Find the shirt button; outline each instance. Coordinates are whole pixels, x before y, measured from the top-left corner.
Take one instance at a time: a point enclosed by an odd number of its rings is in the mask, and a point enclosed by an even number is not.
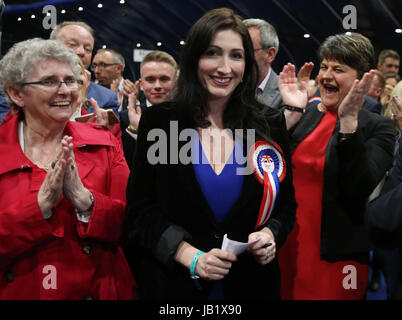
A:
[[[216,239],[220,239],[221,238],[220,234],[216,233],[215,232],[214,236]]]
[[[14,278],[14,273],[11,271],[7,271],[5,274],[5,278],[8,283],[9,283],[13,282]]]
[[[82,248],[82,252],[87,255],[89,255],[92,251],[92,249],[90,245],[84,245]]]

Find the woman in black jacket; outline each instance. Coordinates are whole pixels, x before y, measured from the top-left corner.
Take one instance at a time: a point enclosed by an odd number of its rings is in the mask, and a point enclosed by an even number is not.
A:
[[[271,108],[263,118],[259,111],[263,107],[254,99],[258,76],[256,72],[252,42],[241,18],[228,9],[216,9],[205,14],[190,30],[182,55],[176,96],[173,101],[154,106],[145,111],[140,121],[137,150],[127,192],[128,201],[126,213],[127,231],[131,244],[136,245],[134,271],[138,287],[137,296],[141,299],[223,299],[237,298],[262,299],[280,299],[280,276],[276,252],[285,240],[292,227],[296,209],[286,128],[283,114]],[[256,242],[249,247],[247,252],[237,255],[220,249],[225,233],[231,239],[243,242]]]
[[[391,165],[393,157],[394,133],[391,121],[361,108],[375,73],[369,69],[374,65],[374,50],[369,39],[360,34],[352,33],[351,35],[341,34],[328,37],[319,48],[320,71],[318,76],[320,88],[321,102],[308,104],[305,90],[299,90],[296,84],[295,67],[288,64],[280,75],[279,86],[284,102],[292,107],[301,108],[300,112],[289,110],[284,111],[290,128],[292,124],[298,124],[291,128],[292,137],[291,144],[294,181],[298,206],[295,226],[279,254],[282,278],[283,298],[290,299],[363,299],[365,294],[368,278],[368,264],[370,245],[364,219],[365,208],[370,194],[383,177]]]

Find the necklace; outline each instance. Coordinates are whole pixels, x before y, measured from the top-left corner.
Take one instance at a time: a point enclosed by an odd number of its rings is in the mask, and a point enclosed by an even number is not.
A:
[[[31,161],[38,167],[47,171],[49,170],[49,161],[45,164],[41,161],[35,156],[34,157],[33,151],[27,144],[26,138],[24,134],[24,125],[22,121],[19,124],[19,133],[18,131],[20,145],[22,150]],[[33,130],[27,126],[27,128],[31,130],[37,134],[43,137],[44,136],[40,133]],[[56,155],[58,151],[60,146],[58,144],[54,153]]]

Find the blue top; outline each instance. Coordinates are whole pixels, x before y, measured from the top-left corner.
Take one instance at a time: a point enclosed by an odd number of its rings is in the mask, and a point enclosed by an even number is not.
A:
[[[198,135],[196,135],[197,139],[192,145],[193,162],[193,166],[197,180],[218,223],[221,223],[239,197],[241,192],[244,175],[237,174],[237,170],[241,170],[245,165],[237,163],[236,151],[243,151],[241,142],[238,140],[235,141],[235,146],[226,164],[221,173],[218,176],[214,171],[203,151]],[[194,147],[198,144],[199,152],[194,152]],[[199,161],[193,161],[198,157]]]
[[[91,82],[90,83],[86,97],[89,99],[94,98],[97,102],[100,108],[107,109],[112,109],[119,118],[118,108],[119,109],[118,101],[118,97],[117,93],[109,89],[95,83]],[[89,113],[95,112],[91,106],[88,110]]]
[[[0,87],[0,125],[2,122],[2,118],[8,113],[10,108],[5,99],[3,96],[2,90]]]
[[[235,160],[242,159],[235,156],[240,152],[243,152],[242,144],[239,140],[235,140],[235,146],[222,171],[219,175],[215,173],[203,151],[201,143],[197,134],[192,141],[192,160],[193,166],[197,180],[206,199],[218,223],[222,222],[227,214],[240,196],[244,175],[238,174],[238,170],[243,171],[244,165]],[[214,281],[211,292],[209,296],[209,300],[223,300],[222,281]]]

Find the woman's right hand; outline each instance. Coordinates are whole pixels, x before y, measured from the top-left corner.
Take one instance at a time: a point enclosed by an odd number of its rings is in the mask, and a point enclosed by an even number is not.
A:
[[[48,213],[60,199],[63,191],[63,184],[65,172],[68,164],[68,160],[69,152],[65,147],[59,147],[55,158],[52,162],[50,167],[47,171],[47,173],[38,193],[37,200],[38,198],[38,204],[44,217],[45,217]]]
[[[200,255],[195,268],[195,273],[199,276],[204,279],[211,280],[222,280],[229,272],[233,262],[237,261],[237,257],[232,253],[220,249],[214,248],[207,252]]]
[[[304,108],[306,107],[308,98],[307,95],[307,89],[304,81],[300,81],[300,88],[298,87],[297,82],[296,74],[294,64],[288,63],[283,69],[279,76],[278,86],[283,100],[284,104],[295,107]]]

